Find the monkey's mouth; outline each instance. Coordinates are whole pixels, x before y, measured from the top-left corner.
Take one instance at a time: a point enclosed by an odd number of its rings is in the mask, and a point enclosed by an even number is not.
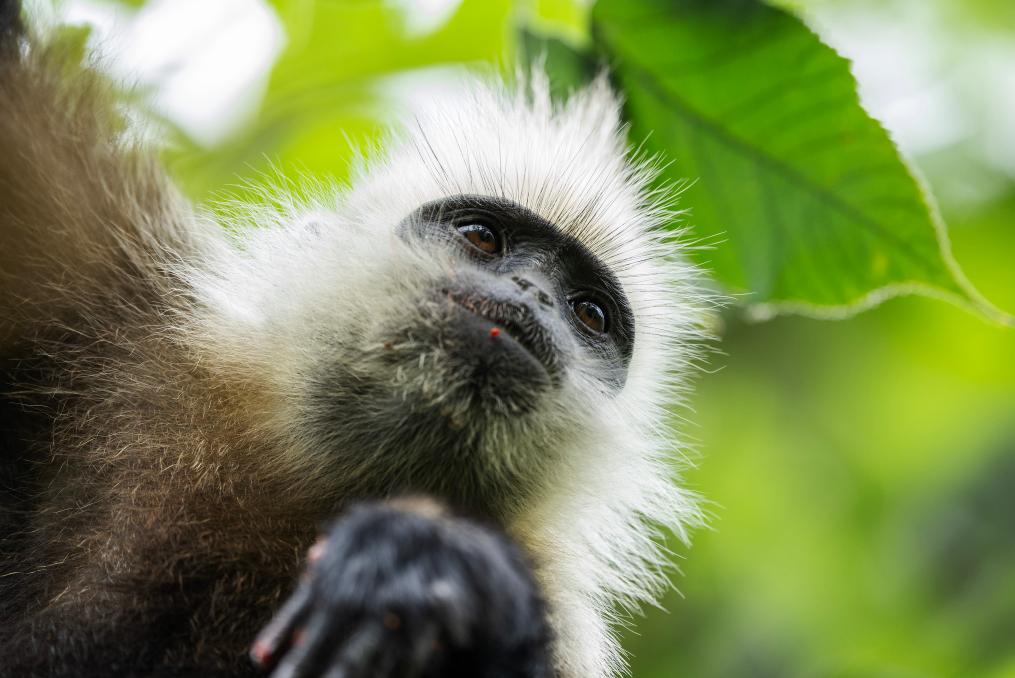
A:
[[[559,348],[530,308],[524,304],[452,291],[448,291],[445,298],[464,310],[477,321],[481,344],[480,348],[496,355],[498,344],[516,345],[536,361],[548,377],[555,382],[559,376],[561,365]]]

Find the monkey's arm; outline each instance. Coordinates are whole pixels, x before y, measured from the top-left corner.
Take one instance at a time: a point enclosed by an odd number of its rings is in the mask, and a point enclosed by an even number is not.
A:
[[[550,638],[543,603],[529,569],[518,549],[499,533],[466,520],[450,517],[430,503],[405,502],[396,504],[359,506],[342,518],[312,550],[309,568],[298,588],[254,644],[251,656],[264,667],[275,667],[275,677],[341,676],[345,678],[383,678],[406,675],[485,678],[550,678],[552,673],[549,648]]]
[[[113,87],[98,73],[82,64],[79,51],[56,40],[30,39],[21,29],[16,0],[0,0],[0,320],[0,358],[10,357],[11,346],[57,325],[76,328],[89,322],[90,309],[108,314],[111,299],[117,310],[151,311],[152,301],[163,298],[167,282],[158,263],[193,251],[197,236],[193,215],[160,169],[155,155],[132,142],[122,109],[117,109]]]

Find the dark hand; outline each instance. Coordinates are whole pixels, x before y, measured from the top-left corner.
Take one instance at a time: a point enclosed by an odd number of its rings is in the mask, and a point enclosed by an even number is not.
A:
[[[311,563],[299,587],[257,639],[250,654],[262,668],[275,668],[271,678],[323,676],[330,678],[380,678],[410,676],[422,678],[550,678],[549,635],[542,602],[528,567],[517,548],[501,535],[466,520],[442,515],[433,504],[382,504],[358,506],[334,525],[329,535],[311,550]]]

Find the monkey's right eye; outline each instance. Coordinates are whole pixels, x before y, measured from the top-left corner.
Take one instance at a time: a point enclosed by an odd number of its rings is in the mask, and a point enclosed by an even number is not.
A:
[[[497,233],[493,229],[482,223],[474,222],[460,225],[456,228],[470,244],[485,254],[490,255],[494,255],[500,253],[502,249],[502,243]]]

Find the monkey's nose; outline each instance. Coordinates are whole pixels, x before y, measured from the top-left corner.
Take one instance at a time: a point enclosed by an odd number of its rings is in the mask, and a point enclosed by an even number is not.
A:
[[[534,282],[528,278],[516,275],[510,278],[520,290],[535,297],[540,304],[545,307],[553,307],[554,303],[552,297],[542,289]]]

